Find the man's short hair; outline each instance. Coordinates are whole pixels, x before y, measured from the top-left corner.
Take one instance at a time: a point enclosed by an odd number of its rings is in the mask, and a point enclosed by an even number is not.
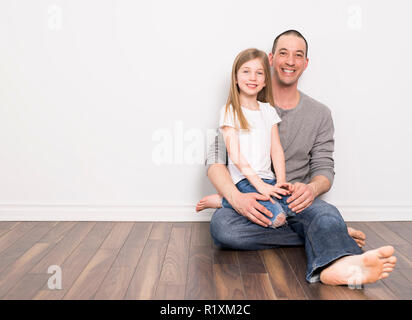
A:
[[[305,43],[306,47],[305,55],[306,59],[308,55],[308,44],[306,40],[302,34],[299,31],[291,29],[283,32],[276,37],[273,44],[272,50],[272,54],[274,54],[276,49],[276,47],[278,40],[281,36],[288,35],[294,35],[298,37],[303,39]]]

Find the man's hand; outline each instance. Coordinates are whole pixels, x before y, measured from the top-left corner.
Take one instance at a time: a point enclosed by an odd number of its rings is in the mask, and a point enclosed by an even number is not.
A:
[[[317,195],[316,193],[316,189],[315,185],[311,183],[307,184],[297,182],[294,185],[294,189],[291,195],[287,201],[290,204],[289,207],[293,212],[297,213],[301,212],[312,204]]]
[[[262,214],[264,214],[269,217],[273,217],[273,215],[270,211],[256,200],[268,201],[269,197],[256,193],[240,193],[232,199],[231,205],[237,212],[251,221],[263,227],[267,227],[272,224],[270,220]]]

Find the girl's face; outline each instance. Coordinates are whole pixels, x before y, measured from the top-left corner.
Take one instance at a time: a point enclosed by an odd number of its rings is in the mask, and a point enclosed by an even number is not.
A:
[[[241,94],[249,97],[253,96],[257,96],[260,91],[265,87],[265,74],[263,65],[260,59],[256,58],[257,59],[250,60],[246,62],[241,66],[237,72],[237,83]]]

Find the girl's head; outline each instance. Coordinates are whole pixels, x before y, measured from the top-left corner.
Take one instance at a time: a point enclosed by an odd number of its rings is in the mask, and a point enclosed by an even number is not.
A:
[[[246,119],[243,114],[241,107],[241,95],[246,96],[255,96],[258,101],[271,103],[269,104],[274,105],[273,98],[269,62],[266,53],[255,48],[251,48],[243,51],[238,54],[233,64],[231,78],[231,83],[229,96],[226,105],[226,111],[228,111],[230,105],[232,105],[234,112],[235,122],[236,124],[236,118],[239,120],[240,128],[248,130],[249,126]]]

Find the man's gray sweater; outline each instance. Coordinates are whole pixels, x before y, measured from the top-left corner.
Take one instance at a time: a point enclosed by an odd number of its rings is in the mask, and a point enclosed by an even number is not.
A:
[[[334,162],[333,158],[334,144],[334,127],[330,110],[324,105],[303,93],[299,91],[300,95],[300,100],[297,106],[292,109],[285,109],[275,106],[278,114],[282,120],[278,125],[281,143],[284,150],[286,166],[286,177],[287,181],[293,183],[298,182],[309,183],[312,178],[319,175],[327,177],[332,185],[334,177]],[[218,132],[213,142],[207,147],[206,165],[208,170],[211,164],[218,163],[227,164],[227,153],[222,134]]]

